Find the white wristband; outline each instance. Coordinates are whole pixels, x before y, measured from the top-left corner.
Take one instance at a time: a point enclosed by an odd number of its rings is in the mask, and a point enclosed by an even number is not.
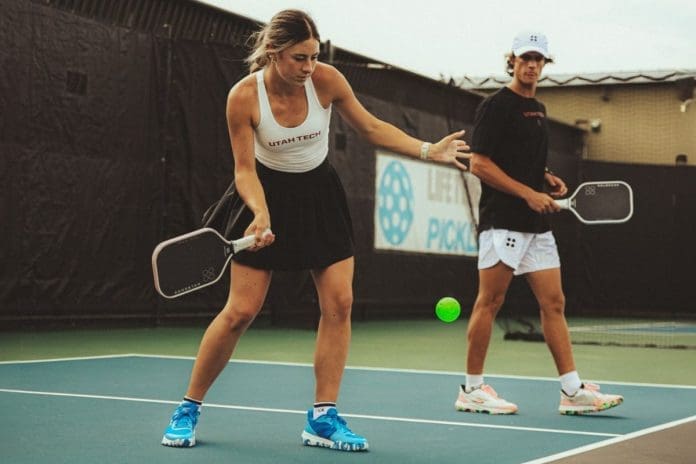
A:
[[[429,159],[429,152],[431,144],[432,143],[426,142],[424,142],[421,147],[420,152],[420,159],[425,160]]]

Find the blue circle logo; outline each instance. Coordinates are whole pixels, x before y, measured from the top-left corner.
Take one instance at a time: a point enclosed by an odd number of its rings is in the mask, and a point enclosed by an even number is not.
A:
[[[378,218],[383,235],[390,244],[397,245],[403,242],[413,222],[414,196],[411,181],[402,163],[393,161],[388,164],[381,177],[377,193],[378,209]]]

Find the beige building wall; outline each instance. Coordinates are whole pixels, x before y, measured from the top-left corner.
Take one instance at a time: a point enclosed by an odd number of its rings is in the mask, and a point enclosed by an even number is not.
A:
[[[546,105],[549,117],[587,129],[587,152],[584,157],[588,160],[668,165],[674,165],[676,154],[683,153],[688,155],[688,165],[696,165],[696,103],[686,106],[684,112],[674,83],[667,82],[656,84],[635,84],[564,87],[537,87],[537,98]],[[599,132],[591,131],[591,121],[600,121]],[[588,121],[576,123],[580,120]]]

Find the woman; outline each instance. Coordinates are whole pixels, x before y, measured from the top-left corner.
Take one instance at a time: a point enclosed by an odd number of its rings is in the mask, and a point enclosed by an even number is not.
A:
[[[353,451],[368,450],[367,440],[351,431],[337,412],[336,403],[347,357],[351,331],[352,284],[354,267],[352,226],[345,195],[339,179],[327,159],[330,116],[333,106],[348,124],[372,144],[403,154],[453,164],[461,169],[467,169],[456,157],[466,157],[467,144],[459,139],[464,131],[454,133],[433,144],[416,139],[372,115],[359,103],[345,77],[333,67],[318,62],[320,39],[315,23],[306,13],[295,10],[283,10],[255,35],[253,51],[248,59],[251,74],[236,84],[228,94],[227,117],[234,159],[236,187],[249,212],[249,221],[238,221],[247,228],[237,233],[256,234],[255,252],[237,254],[231,268],[232,282],[227,303],[205,332],[184,400],[175,412],[163,438],[162,445],[187,447],[195,445],[195,429],[201,403],[209,388],[228,362],[239,339],[260,311],[271,280],[272,270],[310,270],[318,295],[321,312],[314,359],[316,389],[314,407],[309,409],[302,440],[305,445]]]

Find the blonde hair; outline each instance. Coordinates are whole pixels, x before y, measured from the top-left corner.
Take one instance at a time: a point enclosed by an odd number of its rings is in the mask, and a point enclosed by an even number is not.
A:
[[[249,37],[248,42],[253,42],[252,51],[246,60],[250,68],[251,73],[266,66],[270,61],[269,52],[280,52],[296,44],[312,38],[320,41],[318,30],[312,18],[306,13],[299,10],[289,9],[281,11],[274,15],[269,23]]]

